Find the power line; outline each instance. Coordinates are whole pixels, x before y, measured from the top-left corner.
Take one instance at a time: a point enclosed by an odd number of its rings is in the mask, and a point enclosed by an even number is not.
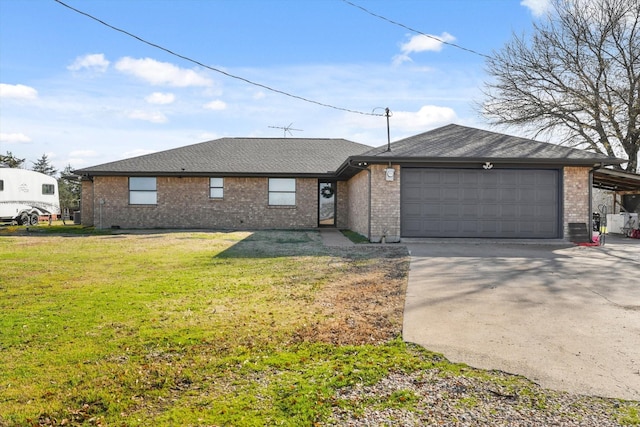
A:
[[[276,93],[306,102],[324,107],[346,112],[351,113],[370,116],[382,116],[381,114],[369,113],[335,106],[292,94],[282,90],[276,89],[266,85],[252,81],[243,77],[237,76],[214,67],[209,66],[191,58],[173,51],[160,45],[149,41],[127,31],[112,25],[90,14],[73,7],[60,0],[53,0],[57,3],[77,13],[87,17],[111,29],[124,34],[137,40],[143,43],[163,51],[169,54],[200,66],[207,69],[241,81],[264,89]]]
[[[479,52],[472,49],[466,48],[457,44],[445,41],[435,36],[427,34],[403,24],[390,19],[383,16],[375,13],[367,9],[348,0],[341,0],[345,3],[351,6],[361,10],[370,15],[395,25],[439,42],[462,50],[483,57],[490,59],[490,56]]]

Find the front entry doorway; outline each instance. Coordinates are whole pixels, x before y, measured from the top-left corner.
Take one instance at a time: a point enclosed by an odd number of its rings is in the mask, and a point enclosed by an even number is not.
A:
[[[318,188],[318,226],[334,227],[336,225],[335,221],[336,213],[336,182],[320,181]]]

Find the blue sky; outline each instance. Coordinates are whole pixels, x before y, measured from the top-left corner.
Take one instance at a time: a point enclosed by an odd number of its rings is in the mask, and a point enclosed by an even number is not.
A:
[[[390,137],[396,140],[451,123],[487,128],[485,120],[478,114],[473,104],[482,100],[481,88],[486,78],[483,57],[413,32],[372,15],[342,0],[63,0],[66,4],[183,56],[220,71],[332,107],[327,107],[286,96],[195,64],[109,28],[52,0],[0,0],[0,153],[10,152],[27,160],[27,168],[45,153],[59,170],[68,165],[79,168],[227,136],[283,137],[283,128],[292,124],[294,137],[344,138],[373,146],[386,145],[386,119],[380,115],[387,106],[392,111]],[[486,55],[500,48],[515,33],[526,33],[548,6],[548,0],[350,0],[354,4],[423,33]]]

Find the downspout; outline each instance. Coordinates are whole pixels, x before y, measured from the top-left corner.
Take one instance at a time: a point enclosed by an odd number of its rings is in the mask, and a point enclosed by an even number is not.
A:
[[[367,167],[358,166],[353,164],[351,158],[348,163],[350,167],[368,172],[368,233],[367,237],[371,242],[371,227],[372,209],[371,192],[372,194],[371,185],[372,181],[371,176],[371,170]]]

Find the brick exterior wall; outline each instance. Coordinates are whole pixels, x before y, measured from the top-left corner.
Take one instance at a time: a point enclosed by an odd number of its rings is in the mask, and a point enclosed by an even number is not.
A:
[[[224,177],[224,199],[209,199],[209,177],[157,177],[157,206],[129,205],[128,177],[94,177],[94,181],[82,181],[82,194],[81,217],[83,225],[107,228],[114,226],[125,228],[201,228],[224,229],[301,229],[316,228],[318,224],[318,179],[296,178],[296,207],[268,207],[268,178]],[[394,164],[395,176],[393,181],[387,181],[385,175],[386,165],[370,165],[369,171],[362,171],[348,181],[337,181],[337,198],[336,227],[349,229],[368,237],[371,242],[380,242],[383,236],[388,243],[400,241],[400,196],[401,168]],[[589,167],[564,167],[563,172],[563,236],[568,236],[568,224],[574,222],[590,224]]]
[[[348,225],[347,228],[369,238],[369,172],[363,170],[350,179],[347,183]]]
[[[369,169],[371,177],[367,171],[361,172],[348,181],[348,208],[349,222],[348,228],[358,233],[368,237],[371,242],[380,242],[384,236],[386,242],[400,242],[400,166],[394,166],[395,174],[393,181],[386,181],[386,165],[370,165]],[[370,184],[369,177],[371,181],[371,189],[369,189]],[[371,217],[371,224],[368,223]]]
[[[94,217],[93,210],[93,181],[83,180],[81,183],[81,201],[80,205],[81,219],[81,223],[86,226],[94,226],[93,217]],[[76,220],[74,217],[74,223]]]
[[[157,205],[129,205],[128,177],[94,177],[93,189],[88,181],[83,187],[82,224],[105,228],[116,226],[123,228],[202,228],[225,229],[263,229],[267,228],[290,229],[316,228],[318,221],[318,179],[296,178],[296,207],[276,207],[268,206],[268,178],[224,177],[224,199],[209,199],[209,177],[157,177]]]
[[[563,226],[564,237],[568,237],[568,223],[586,223],[589,228],[590,221],[590,199],[589,187],[590,183],[589,178],[590,167],[565,167],[563,170],[563,207],[564,211]]]
[[[336,192],[337,197],[336,200],[337,205],[336,208],[336,227],[340,229],[349,229],[349,187],[347,181],[339,181],[335,184],[337,185]]]
[[[372,185],[371,196],[371,216],[372,220],[370,241],[379,243],[384,236],[386,242],[391,243],[400,241],[400,184],[401,179],[399,166],[394,167],[395,172],[393,181],[386,181],[386,173],[387,165],[371,165],[371,174]]]

